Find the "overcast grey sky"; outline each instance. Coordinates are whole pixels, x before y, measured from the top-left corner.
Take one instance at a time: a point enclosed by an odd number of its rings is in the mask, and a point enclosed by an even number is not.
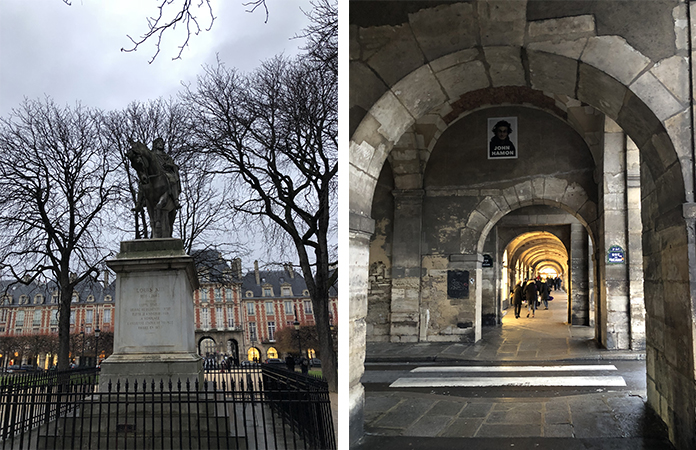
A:
[[[216,19],[211,30],[192,37],[180,60],[173,61],[183,40],[183,27],[179,26],[176,31],[165,33],[160,53],[152,65],[148,63],[156,51],[154,40],[146,42],[136,53],[121,52],[121,48],[132,46],[127,36],[139,37],[147,31],[147,17],[156,15],[159,0],[72,0],[72,7],[59,0],[3,0],[0,4],[0,116],[5,117],[27,97],[32,99],[50,96],[59,104],[74,104],[79,101],[88,106],[109,110],[122,108],[135,99],[140,101],[173,95],[180,90],[181,82],[193,82],[204,64],[215,64],[216,53],[228,67],[235,67],[243,71],[252,71],[262,61],[280,53],[295,54],[304,43],[299,39],[291,39],[306,26],[307,20],[300,8],[309,12],[309,0],[268,0],[269,12],[268,23],[263,8],[248,14],[242,0],[212,0]],[[211,19],[206,9],[199,9],[198,14],[202,28],[208,28]]]

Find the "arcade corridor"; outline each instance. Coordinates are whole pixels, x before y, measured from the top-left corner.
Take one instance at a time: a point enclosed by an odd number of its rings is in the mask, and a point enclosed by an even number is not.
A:
[[[593,341],[596,351],[618,356],[624,353],[646,355],[641,365],[645,394],[640,401],[664,423],[671,443],[679,450],[696,449],[696,227],[694,101],[693,37],[696,33],[696,3],[692,0],[654,0],[635,8],[630,2],[609,2],[522,0],[351,1],[350,8],[350,92],[349,209],[350,352],[349,399],[351,444],[356,446],[372,424],[371,412],[369,376],[379,371],[369,364],[385,345],[406,361],[417,355],[456,357],[486,349],[522,359],[538,358],[534,338],[508,343],[505,337],[529,333],[524,315],[519,324],[508,323],[509,289],[516,281],[535,277],[551,267],[562,277],[569,301],[561,313],[567,334],[582,329],[582,340],[568,335],[542,338],[549,353],[576,350]],[[428,412],[418,426],[435,430],[440,411],[457,408],[445,405]],[[610,423],[586,410],[569,408],[571,412],[599,425]],[[538,405],[540,432],[543,436],[548,404]],[[504,428],[521,438],[529,427]]]

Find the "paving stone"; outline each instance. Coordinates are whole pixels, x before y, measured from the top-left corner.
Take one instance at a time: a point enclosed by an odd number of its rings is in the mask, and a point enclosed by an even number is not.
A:
[[[546,411],[544,415],[544,422],[546,425],[563,424],[567,424],[571,423],[570,411],[568,410],[566,405],[566,410],[556,410]]]
[[[468,403],[464,409],[459,413],[459,418],[484,418],[490,412],[492,408],[492,404],[488,403]]]
[[[429,415],[446,416],[457,416],[467,404],[460,402],[442,401],[438,401],[432,408],[428,413]]]
[[[504,411],[492,411],[487,417],[485,421],[486,424],[541,424],[542,413],[538,411],[528,411],[517,409],[516,410]]]
[[[398,404],[390,411],[377,421],[373,426],[381,427],[405,429],[421,417],[424,413],[430,409],[435,402],[434,400],[420,399],[406,399]]]
[[[476,432],[483,422],[483,418],[458,418],[453,421],[449,425],[440,435],[442,437],[473,437],[476,433]]]
[[[448,416],[437,416],[428,414],[420,419],[411,426],[406,429],[403,434],[411,436],[436,436],[452,422],[452,417]]]
[[[475,437],[538,437],[542,436],[541,426],[537,424],[513,425],[509,424],[502,426],[498,424],[492,425],[488,425],[484,423],[478,430]]]
[[[564,424],[559,424],[545,425],[543,428],[543,437],[567,437],[569,438],[574,437],[574,427],[570,424],[566,423]]]
[[[365,412],[386,412],[401,401],[400,397],[384,396],[368,396],[365,401],[365,406],[364,408]]]
[[[612,414],[606,413],[599,413],[583,412],[581,413],[574,413],[572,417],[576,437],[580,438],[615,437],[622,437],[622,431],[620,425],[614,418]],[[588,407],[585,411],[591,411]]]

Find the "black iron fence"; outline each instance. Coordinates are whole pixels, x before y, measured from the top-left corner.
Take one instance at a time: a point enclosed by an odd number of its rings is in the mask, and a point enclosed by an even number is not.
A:
[[[99,385],[97,373],[84,371],[34,376],[17,375],[0,379],[0,448],[5,449],[224,449],[335,449],[336,444],[327,385],[321,380],[263,366],[206,370],[203,381],[126,381]]]

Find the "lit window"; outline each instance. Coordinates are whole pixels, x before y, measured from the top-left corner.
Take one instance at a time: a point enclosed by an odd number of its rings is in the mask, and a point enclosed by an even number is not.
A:
[[[255,303],[249,302],[247,304],[247,315],[255,315],[255,311],[254,304]]]
[[[275,347],[270,347],[267,352],[267,358],[271,359],[278,358],[278,354],[277,349],[273,348]]]

